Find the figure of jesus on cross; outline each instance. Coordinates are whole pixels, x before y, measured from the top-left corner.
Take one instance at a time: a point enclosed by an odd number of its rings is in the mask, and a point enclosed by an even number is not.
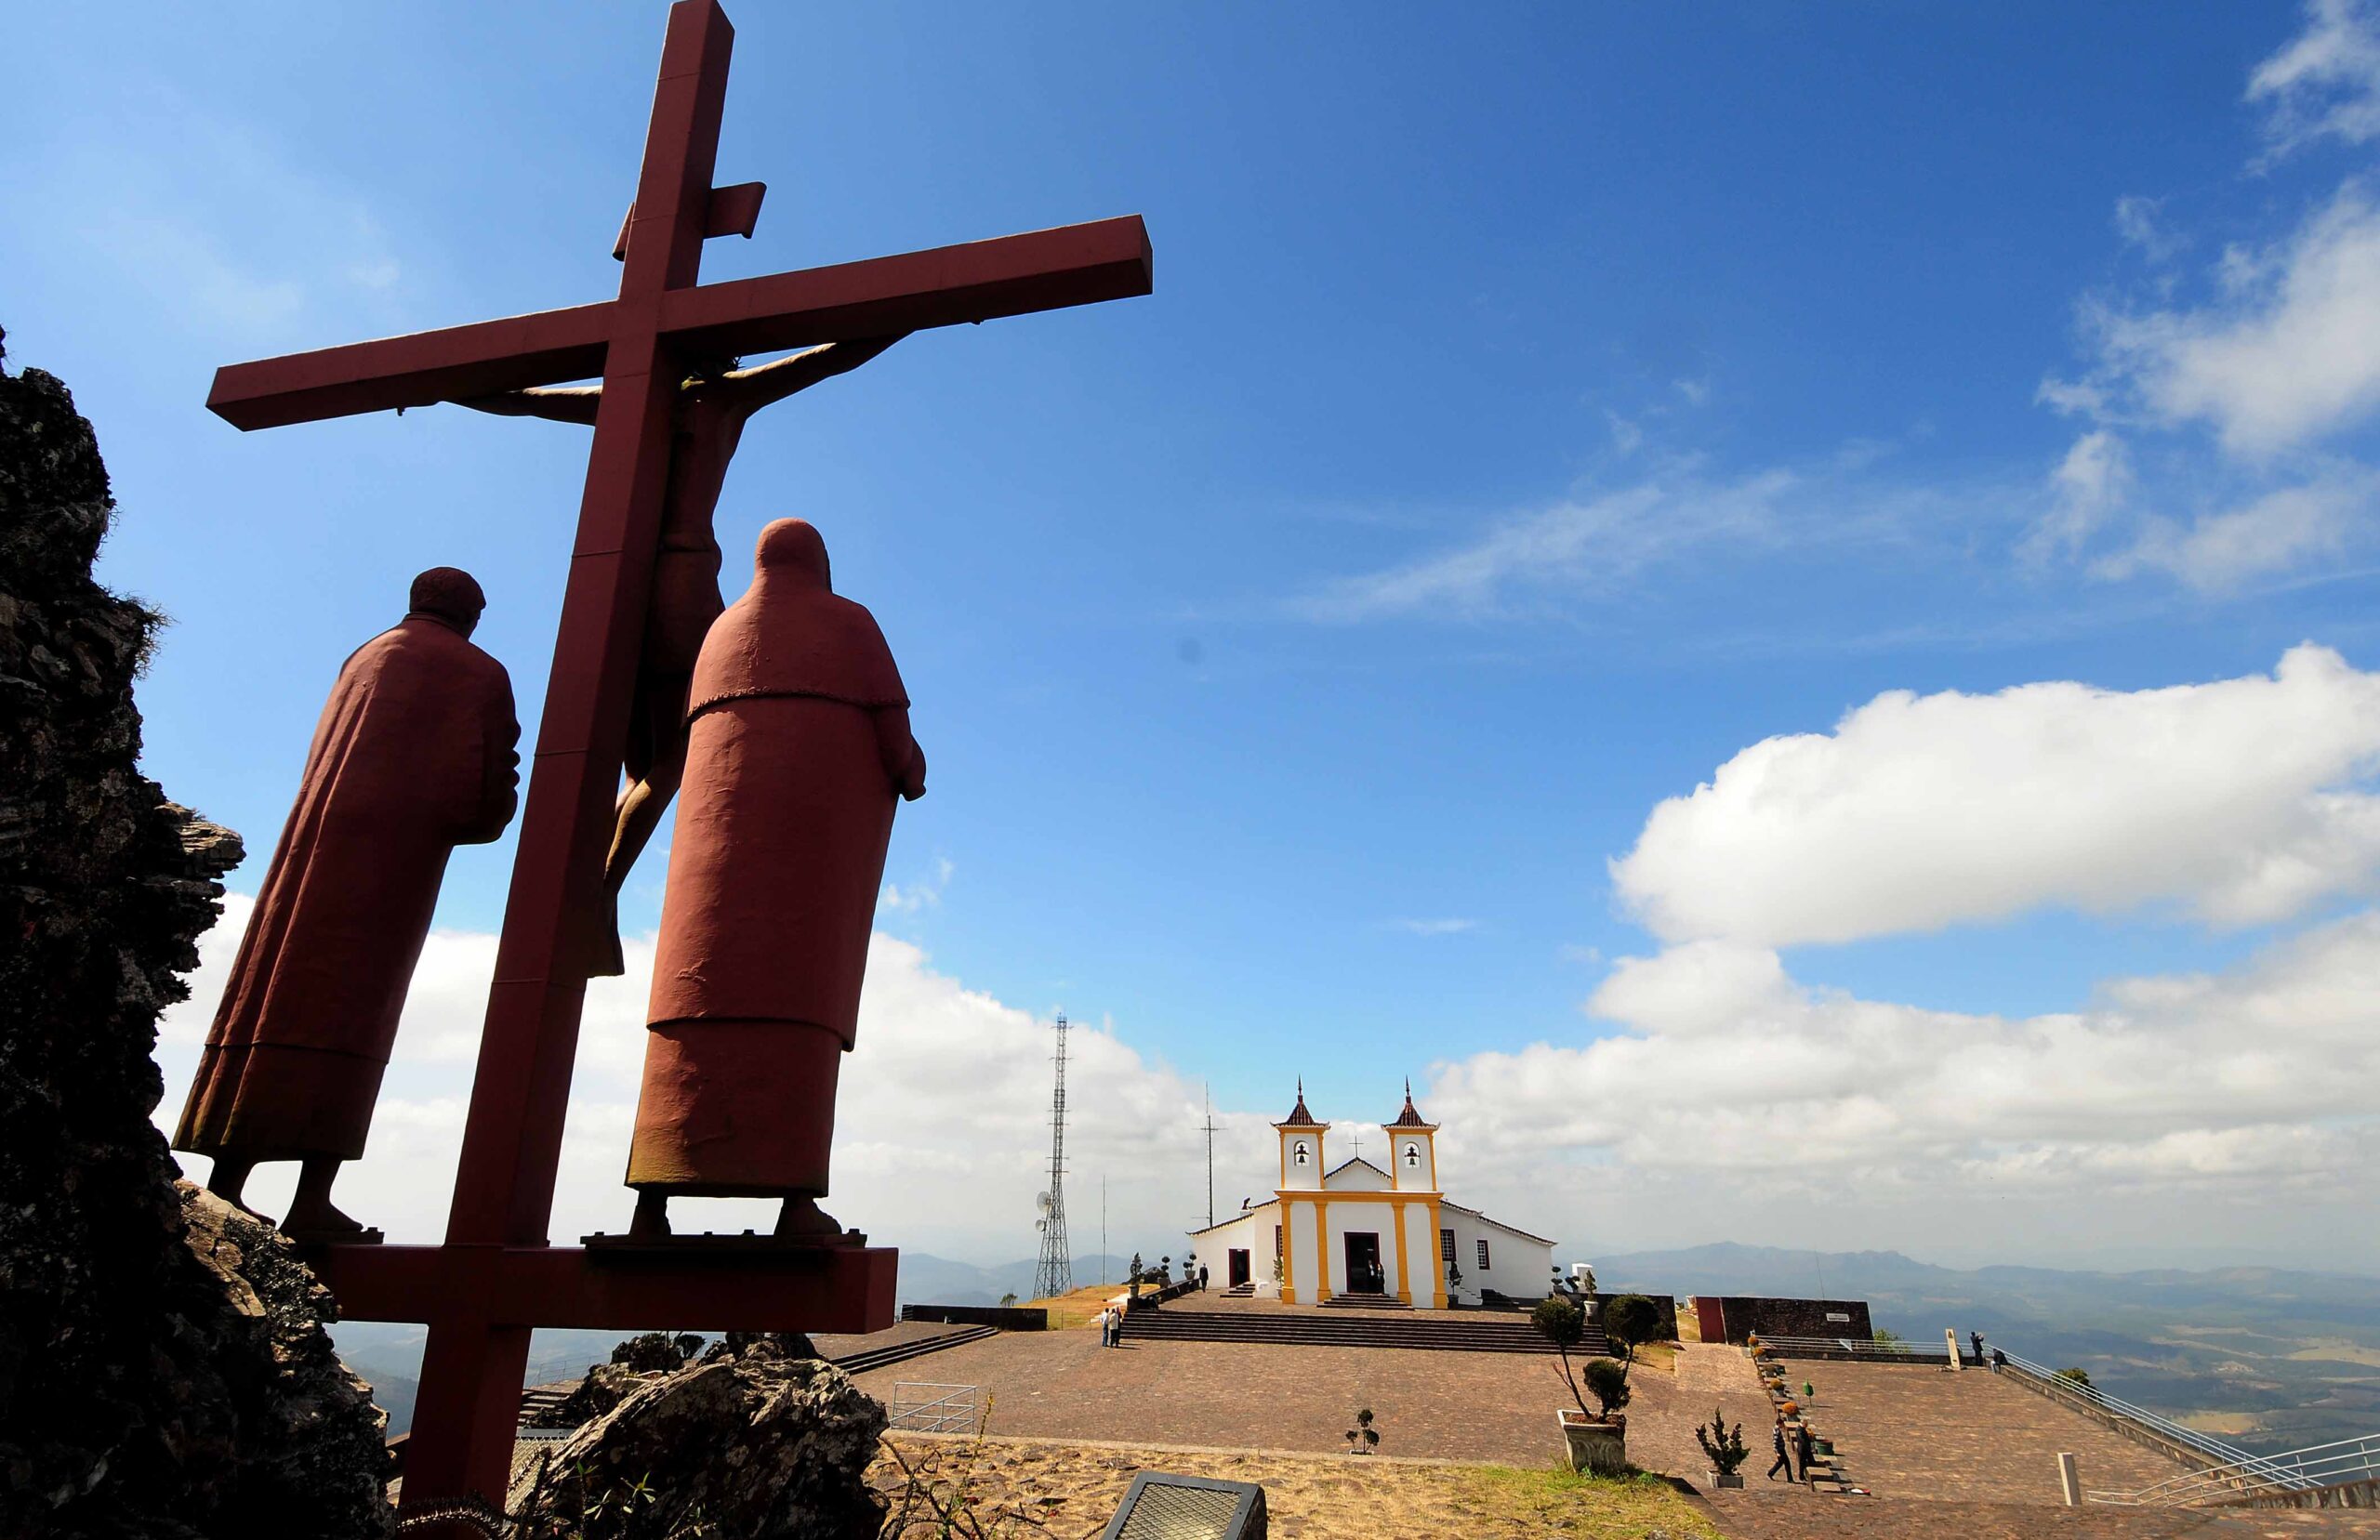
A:
[[[911,332],[1151,293],[1151,249],[1137,216],[714,285],[698,282],[704,240],[753,230],[762,188],[711,186],[733,33],[716,0],[676,0],[669,20],[616,299],[231,366],[218,372],[208,406],[244,430],[453,401],[492,411],[592,422],[593,439],[443,1245],[324,1244],[309,1257],[350,1320],[427,1321],[429,1330],[404,1479],[406,1505],[503,1494],[532,1327],[871,1331],[892,1323],[895,1253],[861,1244],[796,1244],[773,1237],[680,1237],[608,1250],[551,1246],[548,1234],[587,977],[602,966],[609,900],[668,803],[682,752],[686,663],[720,606],[711,514],[744,423],[767,403],[863,362]],[[747,371],[734,361],[789,349],[810,349]],[[601,386],[547,389],[600,376]]]
[[[729,465],[748,418],[763,408],[826,379],[860,367],[901,339],[896,336],[828,343],[747,370],[732,360],[690,360],[688,376],[677,387],[671,409],[671,440],[662,523],[624,750],[625,779],[603,872],[604,909],[586,963],[591,976],[618,976],[624,969],[617,918],[618,893],[680,786],[686,758],[688,686],[704,638],[725,606],[718,586],[722,556],[712,523]],[[528,388],[459,401],[482,412],[593,426],[602,396],[601,385]]]

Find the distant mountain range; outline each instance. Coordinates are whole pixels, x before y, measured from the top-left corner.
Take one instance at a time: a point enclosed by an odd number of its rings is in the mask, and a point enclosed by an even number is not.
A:
[[[1896,1252],[1823,1253],[1721,1244],[1680,1250],[1621,1255],[1597,1262],[1598,1284],[1606,1291],[1792,1296],[1825,1295],[1868,1300],[1876,1324],[1915,1340],[1937,1340],[1944,1330],[1978,1331],[2006,1350],[2054,1367],[2082,1366],[2103,1389],[2261,1453],[2380,1431],[2380,1279],[2256,1267],[2099,1272],[2003,1266],[1960,1270],[1919,1262]]]

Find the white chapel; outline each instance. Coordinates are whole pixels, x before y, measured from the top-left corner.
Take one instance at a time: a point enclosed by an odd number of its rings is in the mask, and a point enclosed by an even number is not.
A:
[[[1386,1125],[1388,1170],[1358,1156],[1327,1165],[1328,1127],[1308,1112],[1300,1081],[1295,1106],[1276,1128],[1279,1144],[1279,1186],[1269,1200],[1248,1204],[1231,1220],[1190,1233],[1194,1250],[1228,1288],[1294,1304],[1395,1302],[1423,1310],[1480,1303],[1485,1291],[1525,1301],[1544,1296],[1551,1281],[1553,1243],[1448,1201],[1439,1188],[1434,1142],[1438,1126],[1426,1122],[1413,1104],[1408,1082],[1400,1115]]]

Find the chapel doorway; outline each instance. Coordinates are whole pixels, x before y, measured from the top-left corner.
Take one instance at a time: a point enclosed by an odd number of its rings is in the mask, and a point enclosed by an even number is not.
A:
[[[1227,1287],[1238,1288],[1250,1283],[1250,1251],[1244,1248],[1235,1248],[1227,1250]]]
[[[1353,1294],[1381,1294],[1385,1292],[1385,1282],[1381,1260],[1380,1238],[1377,1232],[1347,1232],[1344,1236],[1346,1292]]]

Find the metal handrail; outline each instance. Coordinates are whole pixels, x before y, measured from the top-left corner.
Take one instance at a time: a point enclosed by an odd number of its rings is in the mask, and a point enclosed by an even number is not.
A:
[[[2252,1465],[2261,1458],[2238,1445],[2184,1426],[2157,1413],[2003,1349],[1987,1349],[1997,1352],[2006,1364],[2088,1404],[2141,1426],[2211,1460],[2218,1465]]]
[[[977,1386],[931,1382],[896,1382],[887,1426],[900,1430],[946,1432],[966,1430],[973,1426],[977,1415]],[[931,1399],[919,1400],[904,1392],[946,1392]]]
[[[2134,1492],[2086,1492],[2087,1500],[2106,1505],[2164,1507],[2189,1506],[2202,1501],[2280,1492],[2301,1492],[2380,1478],[2380,1434],[2369,1434],[2268,1456],[2256,1456],[2177,1476]]]
[[[1949,1355],[1948,1343],[1879,1343],[1872,1340],[1846,1337],[1790,1336],[1761,1335],[1760,1344],[1789,1353],[1794,1350],[1847,1352],[1855,1357],[1939,1360],[1947,1363]]]

